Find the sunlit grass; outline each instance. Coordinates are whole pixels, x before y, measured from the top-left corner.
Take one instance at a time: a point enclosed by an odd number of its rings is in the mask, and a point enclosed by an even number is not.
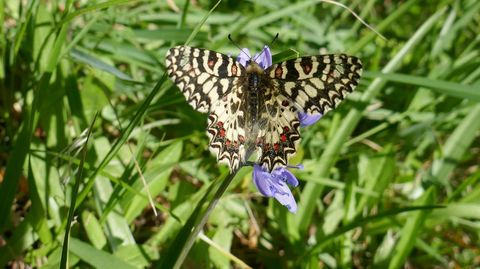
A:
[[[26,265],[44,267],[142,268],[183,263],[185,268],[227,267],[276,268],[336,268],[369,267],[382,268],[479,267],[480,195],[480,119],[480,3],[474,0],[450,1],[351,1],[344,3],[387,38],[381,38],[340,7],[316,1],[223,1],[214,9],[215,1],[11,1],[0,2],[2,23],[0,83],[0,231],[0,266]],[[306,169],[295,172],[301,183],[293,192],[300,206],[295,216],[275,201],[260,197],[251,180],[251,168],[242,168],[212,212],[198,240],[188,242],[188,236],[200,221],[214,193],[228,173],[228,168],[218,165],[208,151],[208,140],[205,134],[206,116],[194,111],[165,75],[164,53],[172,46],[185,43],[237,56],[239,50],[226,38],[230,33],[239,45],[257,52],[279,32],[279,38],[271,45],[275,62],[299,55],[344,52],[362,58],[365,71],[359,87],[339,108],[325,116],[316,125],[302,129],[303,141],[293,163],[302,163]],[[145,179],[159,216],[154,215],[140,176]],[[84,135],[98,111],[88,144]],[[76,204],[70,228],[67,212]],[[61,262],[62,248],[68,256],[68,264]],[[68,231],[71,243],[64,245],[64,237]],[[77,181],[81,185],[77,196],[73,190]]]

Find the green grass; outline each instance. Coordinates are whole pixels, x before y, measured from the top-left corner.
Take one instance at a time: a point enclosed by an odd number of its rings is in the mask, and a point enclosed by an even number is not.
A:
[[[46,268],[179,268],[347,268],[356,267],[383,268],[480,267],[480,199],[480,2],[475,0],[407,1],[343,1],[387,39],[383,40],[342,7],[316,1],[174,1],[179,12],[166,1],[7,1],[0,1],[0,60],[0,267],[25,265]],[[302,163],[306,169],[294,172],[301,183],[293,192],[300,209],[293,215],[274,200],[260,196],[251,179],[251,167],[242,168],[234,177],[209,154],[205,115],[195,112],[165,74],[165,53],[173,45],[186,44],[237,55],[239,50],[227,39],[228,33],[241,46],[257,52],[278,33],[279,37],[271,46],[276,62],[302,55],[343,52],[362,58],[364,74],[356,91],[335,110],[326,115],[317,124],[302,129],[302,142],[291,164]]]

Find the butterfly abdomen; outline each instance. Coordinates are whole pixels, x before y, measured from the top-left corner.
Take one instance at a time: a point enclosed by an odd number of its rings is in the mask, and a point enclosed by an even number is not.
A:
[[[252,122],[258,119],[258,115],[259,95],[259,78],[258,74],[254,73],[252,73],[248,75],[247,98],[247,100],[245,100],[248,105],[248,111],[249,117],[251,121],[249,122]]]
[[[252,123],[259,119],[259,112],[260,99],[262,95],[262,78],[264,75],[264,71],[259,65],[254,62],[250,62],[247,67],[246,71],[247,75],[246,85],[247,93],[247,100],[245,100],[248,106],[247,111],[248,114]]]

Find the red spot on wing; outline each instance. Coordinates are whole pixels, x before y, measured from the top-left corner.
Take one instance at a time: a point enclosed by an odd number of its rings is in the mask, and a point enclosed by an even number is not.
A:
[[[286,107],[287,106],[290,104],[288,100],[283,100],[282,103],[282,105]]]
[[[225,129],[223,128],[221,128],[219,132],[219,136],[221,137],[225,137]]]
[[[216,62],[216,61],[210,59],[210,61],[209,59],[207,63],[208,67],[210,67],[212,70],[214,66]]]
[[[223,127],[223,123],[224,122],[220,121],[218,123],[217,121],[217,126],[221,128]]]
[[[289,132],[290,131],[289,127],[285,126],[284,128],[284,132]]]
[[[264,147],[264,151],[269,151],[270,149],[270,144],[265,144]]]
[[[282,142],[286,142],[287,138],[288,137],[284,134],[281,134],[281,140]]]
[[[256,146],[260,148],[264,148],[264,142],[263,138],[259,137],[257,137],[256,142]]]
[[[231,145],[231,141],[227,139],[225,145],[226,143],[227,148],[228,147]]]
[[[231,72],[233,76],[236,76],[237,74],[237,69],[236,65],[233,64],[231,68]]]
[[[279,66],[275,69],[275,77],[279,79],[282,78],[283,72],[282,68],[283,67]]]
[[[280,144],[276,143],[275,142],[274,147],[275,152],[278,152],[279,150],[279,145]]]
[[[305,74],[309,74],[312,69],[312,66],[309,64],[304,64],[302,67],[303,70]]]

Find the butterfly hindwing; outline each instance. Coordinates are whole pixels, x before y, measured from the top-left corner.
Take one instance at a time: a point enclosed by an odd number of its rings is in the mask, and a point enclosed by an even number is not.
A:
[[[232,92],[224,97],[211,107],[211,113],[209,114],[208,121],[207,133],[210,139],[210,151],[217,156],[217,161],[228,164],[232,172],[239,168],[241,162],[244,163],[246,156],[246,139],[247,135],[245,119],[245,110],[243,105],[243,101],[245,92],[243,87],[236,85],[232,87]]]
[[[265,71],[273,81],[275,86],[279,92],[291,100],[294,101],[299,109],[309,114],[324,114],[333,109],[344,99],[347,94],[351,93],[358,84],[362,70],[362,65],[359,59],[355,57],[342,54],[331,54],[297,58],[273,65]]]
[[[289,157],[295,153],[297,145],[300,139],[299,127],[300,125],[297,114],[297,110],[292,102],[276,91],[276,89],[272,88],[272,98],[265,102],[262,119],[264,123],[262,129],[258,132],[257,145],[259,159],[258,162],[263,164],[267,170],[271,171],[278,166],[287,166]]]

